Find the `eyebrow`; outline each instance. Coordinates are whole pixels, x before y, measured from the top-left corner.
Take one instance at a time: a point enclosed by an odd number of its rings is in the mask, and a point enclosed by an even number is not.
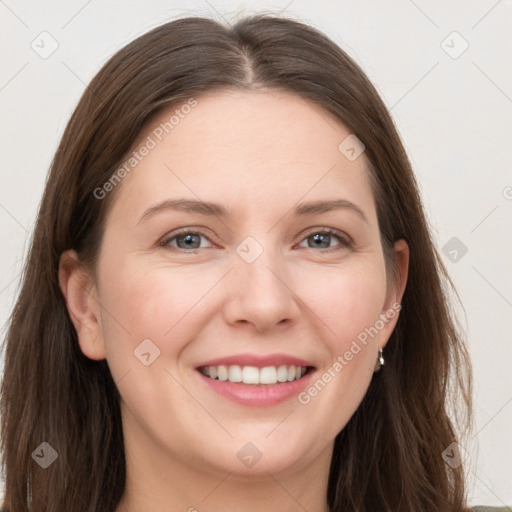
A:
[[[231,216],[231,212],[222,205],[217,203],[186,199],[176,199],[174,200],[166,200],[150,207],[143,213],[138,222],[139,224],[160,211],[167,210],[191,212],[207,216],[215,216],[223,218]],[[296,216],[310,216],[335,210],[348,210],[354,212],[363,220],[368,224],[368,219],[361,208],[350,201],[342,199],[331,200],[323,201],[322,200],[299,204],[292,212]]]

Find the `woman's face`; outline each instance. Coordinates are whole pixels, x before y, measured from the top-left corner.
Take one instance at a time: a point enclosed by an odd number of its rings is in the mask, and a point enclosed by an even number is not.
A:
[[[248,475],[304,467],[316,460],[329,461],[334,439],[357,409],[372,379],[379,347],[384,347],[394,327],[406,278],[408,253],[404,242],[395,246],[403,277],[396,290],[386,279],[386,270],[364,153],[347,130],[323,110],[298,97],[276,92],[220,92],[201,96],[163,113],[141,136],[127,174],[117,186],[115,201],[108,215],[90,306],[90,313],[77,328],[81,349],[92,359],[106,358],[120,393],[127,455],[149,461],[180,460],[190,467]],[[258,378],[271,384],[254,384]],[[240,377],[250,383],[235,383]]]

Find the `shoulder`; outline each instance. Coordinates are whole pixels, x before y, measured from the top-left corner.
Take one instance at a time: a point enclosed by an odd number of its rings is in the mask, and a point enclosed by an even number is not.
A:
[[[469,509],[468,508],[468,512],[512,512],[512,507],[506,506],[508,507],[502,507],[480,506],[475,506]]]

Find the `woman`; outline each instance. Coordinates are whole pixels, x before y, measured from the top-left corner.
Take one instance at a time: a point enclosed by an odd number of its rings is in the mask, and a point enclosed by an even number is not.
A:
[[[22,287],[9,327],[1,401],[3,456],[6,486],[3,511],[160,511],[167,510],[455,511],[466,511],[466,486],[458,446],[471,426],[471,369],[467,349],[450,312],[446,286],[451,284],[432,242],[411,167],[386,108],[362,71],[342,50],[315,29],[284,18],[263,15],[244,18],[231,28],[203,18],[187,18],[167,23],[136,39],[111,58],[87,88],[67,127],[53,161],[37,221]]]

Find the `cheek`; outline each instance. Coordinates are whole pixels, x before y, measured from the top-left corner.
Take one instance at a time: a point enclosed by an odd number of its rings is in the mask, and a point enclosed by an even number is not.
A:
[[[316,315],[317,331],[324,333],[321,341],[328,354],[325,360],[325,366],[320,368],[316,379],[299,397],[299,402],[309,409],[311,415],[314,411],[316,429],[325,430],[325,425],[329,426],[327,435],[334,437],[348,422],[361,403],[372,379],[375,365],[376,344],[378,340],[378,334],[368,334],[379,318],[385,300],[386,282],[377,261],[367,265],[333,270],[323,276],[317,274],[314,286],[311,282],[303,287],[302,296],[308,297],[307,304]]]
[[[386,292],[386,282],[383,264],[378,261],[371,261],[370,258],[365,262],[338,268],[321,269],[323,271],[307,273],[306,278],[302,278],[299,295],[323,325],[331,349],[336,351],[345,350],[347,345],[367,328],[374,325],[380,314],[385,300]]]
[[[162,353],[176,353],[193,338],[196,328],[205,321],[205,312],[208,306],[207,292],[219,281],[219,276],[185,266],[173,269],[151,265],[130,264],[130,258],[126,258],[124,265],[104,269],[105,285],[101,299],[109,314],[103,315],[102,330],[106,345],[118,350],[120,343],[131,353],[145,339],[151,339]]]
[[[384,262],[377,257],[370,257],[356,261],[341,268],[330,268],[317,273],[313,279],[304,280],[301,296],[308,298],[307,305],[315,313],[318,332],[325,333],[321,341],[328,354],[325,366],[320,369],[318,379],[306,392],[300,403],[316,402],[317,411],[324,411],[320,415],[324,424],[331,424],[334,435],[346,424],[359,405],[367,390],[374,373],[376,346],[380,335],[373,328],[380,317],[386,296],[386,282]]]

